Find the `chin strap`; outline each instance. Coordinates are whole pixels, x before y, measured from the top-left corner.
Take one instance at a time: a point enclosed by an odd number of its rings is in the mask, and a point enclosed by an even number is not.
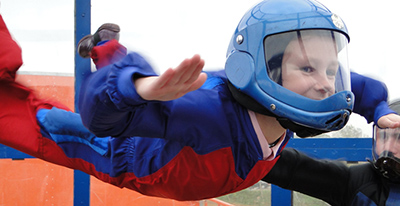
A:
[[[251,97],[242,92],[238,89],[230,82],[228,80],[228,86],[234,99],[238,102],[243,106],[257,113],[258,113],[269,116],[276,117],[278,117],[262,105],[256,101]]]

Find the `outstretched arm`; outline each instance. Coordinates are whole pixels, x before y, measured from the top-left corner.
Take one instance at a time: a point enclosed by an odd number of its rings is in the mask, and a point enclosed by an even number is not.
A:
[[[175,99],[181,97],[187,93],[198,89],[203,85],[207,78],[206,74],[201,72],[204,66],[204,60],[201,59],[199,55],[195,55],[189,59],[185,59],[178,67],[174,68],[170,68],[163,73],[163,74],[159,76],[145,77],[135,79],[135,84],[137,93],[145,100],[150,100],[167,101]]]
[[[386,86],[384,83],[374,79],[352,72],[351,75],[351,81],[352,91],[355,95],[355,101],[354,112],[359,114],[363,116],[367,121],[369,123],[373,121],[378,124],[379,127],[384,128],[391,127],[389,128],[400,127],[400,117],[394,111],[390,109],[387,102],[388,94]]]
[[[262,180],[286,189],[300,192],[325,201],[333,205],[343,205],[342,203],[346,201],[346,197],[349,175],[349,168],[345,165],[338,161],[320,160],[309,157],[305,154],[292,148],[284,148],[277,162],[273,168]]]
[[[155,122],[159,123],[158,127],[163,128],[163,118],[159,115],[165,115],[157,112],[165,111],[161,107],[172,104],[169,102],[163,102],[178,98],[191,91],[198,89],[203,84],[206,79],[206,74],[201,72],[205,62],[197,55],[191,58],[185,60],[177,67],[173,69],[168,69],[165,73],[160,76],[156,74],[146,60],[136,53],[130,53],[120,61],[112,65],[103,68],[91,74],[81,86],[79,105],[82,120],[85,126],[92,132],[98,136],[137,136],[160,137],[164,134],[155,131],[151,134],[141,132],[154,130],[142,128],[151,125],[156,126]]]

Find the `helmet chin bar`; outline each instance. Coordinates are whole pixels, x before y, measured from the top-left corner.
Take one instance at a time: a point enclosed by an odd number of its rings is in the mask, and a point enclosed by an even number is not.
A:
[[[283,118],[277,117],[277,119],[282,127],[283,127],[292,131],[296,133],[296,135],[302,138],[312,137],[324,133],[329,132],[331,131],[328,131],[320,130],[304,126],[298,124],[286,118]]]
[[[390,156],[381,157],[377,160],[374,162],[374,166],[382,175],[383,176],[393,182],[400,183],[400,159],[393,156],[394,155],[388,155]]]
[[[252,98],[239,90],[230,82],[228,80],[228,86],[232,94],[236,101],[237,101],[243,106],[253,111],[258,113],[276,118],[282,127],[296,133],[296,135],[302,138],[305,138],[315,136],[324,133],[329,132],[331,131],[320,130],[304,126],[296,123],[286,118],[279,117],[267,109]]]

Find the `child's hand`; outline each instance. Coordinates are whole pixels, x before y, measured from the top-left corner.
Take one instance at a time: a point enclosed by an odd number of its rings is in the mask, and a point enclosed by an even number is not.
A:
[[[380,128],[393,128],[400,127],[400,116],[396,114],[392,113],[387,115],[386,115],[379,118],[377,123]]]
[[[175,99],[181,97],[187,93],[195,90],[199,88],[203,85],[207,78],[206,74],[201,72],[204,66],[204,61],[199,55],[195,55],[189,59],[185,59],[179,66],[174,69],[170,68],[163,73],[163,74],[159,76],[139,78],[135,80],[135,85],[137,93],[145,100],[150,100],[167,101]]]

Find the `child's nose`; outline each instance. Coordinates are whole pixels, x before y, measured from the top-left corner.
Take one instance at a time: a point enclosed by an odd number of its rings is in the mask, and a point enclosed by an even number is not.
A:
[[[329,80],[327,75],[325,74],[319,74],[317,79],[316,80],[316,89],[321,92],[325,93],[332,92],[334,89],[333,85],[331,81],[332,80]]]

